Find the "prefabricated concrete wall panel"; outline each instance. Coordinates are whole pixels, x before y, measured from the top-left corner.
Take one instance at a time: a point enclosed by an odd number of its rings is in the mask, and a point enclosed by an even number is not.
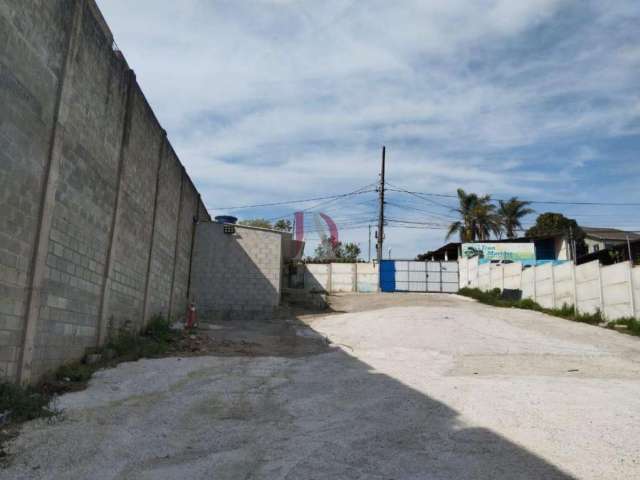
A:
[[[631,305],[630,289],[629,282],[629,262],[623,262],[614,265],[606,266],[601,268],[601,275],[603,292],[604,308],[604,314],[607,319],[612,319],[633,316]]]
[[[30,277],[30,265],[33,255],[39,221],[41,196],[43,190],[56,109],[56,100],[61,80],[73,10],[70,1],[50,0],[37,2],[37,6],[23,0],[5,0],[0,7],[0,111],[0,260],[0,381],[15,378],[22,350]]]
[[[478,288],[482,290],[487,290],[491,289],[491,264],[481,264],[478,268]]]
[[[459,274],[459,288],[464,288],[469,286],[469,259],[463,257],[458,258]]]
[[[576,266],[575,270],[576,280],[576,289],[578,298],[577,302],[578,310],[582,313],[595,313],[599,310],[602,310],[601,303],[601,295],[599,270],[600,268],[599,261],[594,261],[585,264]]]
[[[328,292],[330,288],[330,276],[331,264],[306,264],[304,272],[304,286],[306,290],[317,292]]]
[[[553,266],[554,272],[554,278],[555,286],[554,290],[556,307],[562,307],[563,305],[572,306],[575,304],[574,295],[574,288],[572,268],[572,263],[565,263]]]
[[[512,264],[508,264],[503,266],[504,274],[504,288],[507,289],[521,290],[521,281],[522,265],[519,263],[514,263]]]
[[[546,265],[537,266],[535,274],[536,276],[536,301],[542,306],[546,308],[552,308],[555,306],[554,301],[554,295],[553,268],[552,264],[544,264]]]
[[[354,291],[355,269],[355,264],[347,263],[331,263],[331,291],[336,293],[340,292],[344,292],[346,293]]]
[[[468,260],[468,268],[469,288],[478,288],[478,275],[479,261],[477,257]]]
[[[68,112],[61,124],[65,131],[75,133],[62,136],[62,158],[54,204],[51,212],[52,222],[48,242],[47,268],[41,293],[40,310],[34,346],[33,375],[38,376],[46,370],[82,355],[87,347],[95,345],[102,288],[113,211],[115,206],[120,143],[122,135],[128,80],[126,64],[112,55],[112,41],[91,13],[88,5],[84,4],[85,11],[82,18],[76,52],[65,80],[66,85],[74,94],[64,99],[69,104],[61,106]],[[48,345],[59,345],[65,348],[47,348]]]
[[[155,228],[153,238],[152,256],[149,271],[150,277],[148,306],[146,322],[154,315],[161,315],[166,318],[169,313],[173,274],[174,258],[176,246],[182,179],[182,167],[172,148],[165,143],[160,171],[156,212]]]
[[[368,293],[376,292],[378,290],[379,278],[379,272],[377,264],[373,263],[359,263],[356,265],[357,275],[357,292]]]
[[[223,318],[233,319],[269,315],[279,304],[282,267],[282,234],[271,231],[237,226],[235,234],[223,234],[223,225],[215,223],[202,223],[197,225],[192,273],[192,286],[194,298],[202,319]]]
[[[191,250],[195,225],[194,221],[197,216],[199,198],[197,192],[188,178],[185,178],[182,192],[183,196],[179,218],[179,224],[175,262],[174,285],[172,294],[171,313],[171,318],[180,318],[184,317],[189,300],[187,296],[187,289],[189,281],[189,273],[191,265]]]
[[[524,299],[535,299],[535,272],[534,267],[530,267],[522,269],[522,279],[521,283],[522,297]]]
[[[503,287],[503,270],[501,266],[490,265],[490,288],[493,289],[497,288],[502,289]]]
[[[124,145],[119,210],[115,227],[114,245],[111,274],[107,299],[106,314],[109,324],[109,332],[113,333],[122,327],[137,329],[142,327],[142,315],[148,263],[153,225],[153,209],[155,200],[156,178],[160,156],[160,149],[164,140],[163,133],[156,120],[142,93],[136,85],[130,107],[131,120]]]

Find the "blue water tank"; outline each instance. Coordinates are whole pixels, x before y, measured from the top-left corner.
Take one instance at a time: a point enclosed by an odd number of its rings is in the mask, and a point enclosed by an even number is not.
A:
[[[238,218],[233,216],[227,215],[219,215],[221,216],[216,216],[214,219],[216,223],[221,223],[221,224],[225,223],[230,224],[236,224],[238,220]]]

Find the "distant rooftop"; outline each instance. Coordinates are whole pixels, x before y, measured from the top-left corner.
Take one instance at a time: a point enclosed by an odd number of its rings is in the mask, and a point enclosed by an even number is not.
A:
[[[612,228],[588,227],[581,227],[587,236],[602,240],[626,241],[627,235],[630,240],[635,240],[640,239],[640,235],[636,233],[621,230]]]

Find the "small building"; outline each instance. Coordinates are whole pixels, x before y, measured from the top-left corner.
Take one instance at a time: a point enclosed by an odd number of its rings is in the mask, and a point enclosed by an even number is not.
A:
[[[191,293],[203,320],[238,320],[256,318],[272,318],[280,304],[283,284],[283,265],[296,255],[297,246],[290,233],[274,230],[228,223],[204,222],[197,225],[191,271]]]
[[[587,246],[587,253],[590,254],[603,250],[609,249],[622,244],[626,244],[628,240],[632,242],[640,239],[640,235],[635,233],[612,228],[582,227],[582,229],[586,235],[584,240]]]

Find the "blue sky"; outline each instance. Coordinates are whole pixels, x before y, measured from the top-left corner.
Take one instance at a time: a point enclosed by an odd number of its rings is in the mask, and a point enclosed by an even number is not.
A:
[[[543,0],[353,1],[238,0],[224,1],[97,0],[119,45],[173,144],[213,214],[232,213],[242,218],[285,216],[300,208],[322,211],[336,219],[343,240],[359,242],[366,258],[368,223],[376,217],[375,191],[312,208],[320,202],[234,211],[218,208],[348,193],[378,180],[381,144],[387,146],[387,179],[399,189],[450,195],[459,187],[500,198],[516,195],[524,199],[584,202],[640,202],[640,3],[636,1]],[[431,196],[432,201],[398,192],[389,192],[388,217],[419,223],[389,226],[385,240],[394,257],[406,257],[442,245],[453,199]],[[536,212],[560,211],[588,226],[608,226],[640,230],[639,207],[589,207],[534,204]],[[309,233],[310,252],[317,234]],[[308,230],[316,229],[309,213]]]

